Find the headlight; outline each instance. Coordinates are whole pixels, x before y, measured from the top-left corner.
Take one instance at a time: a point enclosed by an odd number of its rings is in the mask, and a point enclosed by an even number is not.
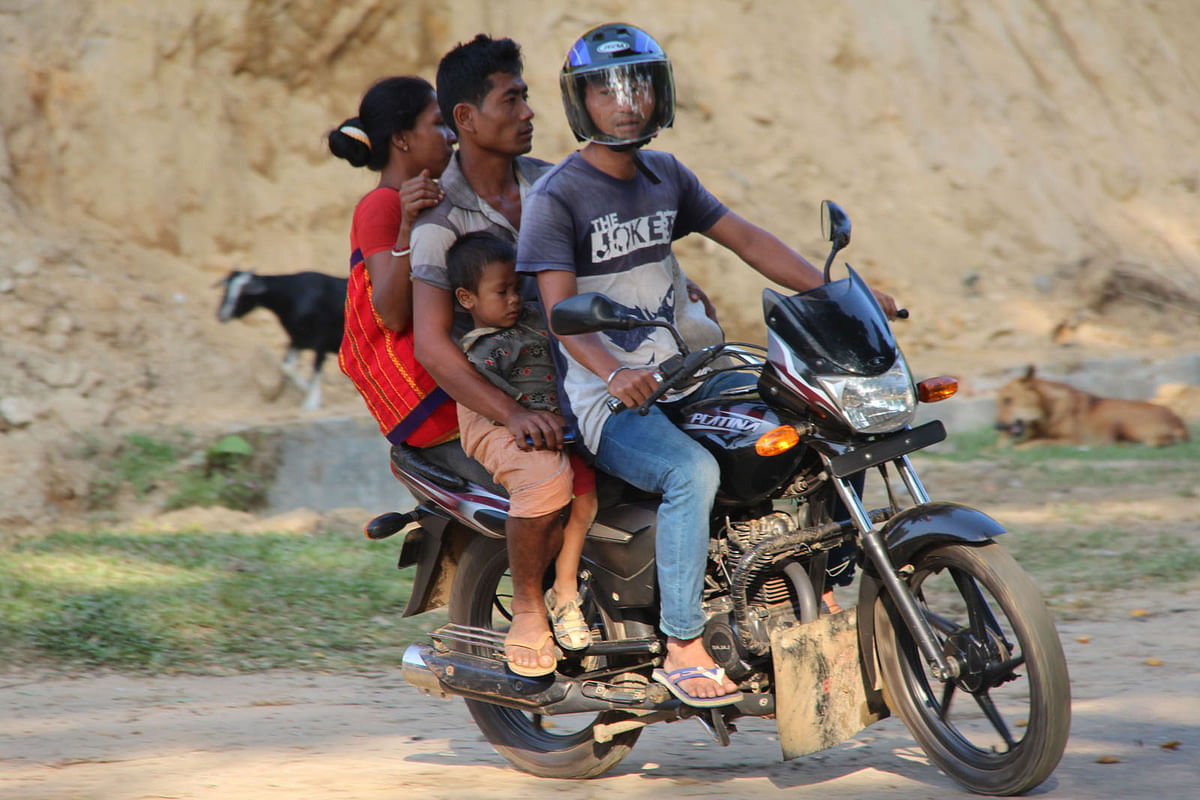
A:
[[[817,376],[818,381],[838,404],[847,420],[858,433],[882,433],[899,429],[910,423],[915,411],[916,399],[909,371],[902,355],[898,354],[892,368],[882,375],[870,377],[842,376]]]

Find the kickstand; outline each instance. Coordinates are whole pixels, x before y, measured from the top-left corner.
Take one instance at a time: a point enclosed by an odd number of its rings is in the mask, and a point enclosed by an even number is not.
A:
[[[702,709],[695,717],[718,744],[724,747],[730,745],[730,732],[736,732],[736,727],[731,723],[727,723],[722,708]]]

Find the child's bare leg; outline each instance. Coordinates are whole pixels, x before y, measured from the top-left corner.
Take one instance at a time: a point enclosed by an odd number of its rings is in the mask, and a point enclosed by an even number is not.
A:
[[[574,498],[569,519],[563,528],[563,545],[556,559],[554,588],[556,596],[561,604],[576,596],[578,591],[578,575],[581,556],[586,534],[595,518],[598,503],[595,490]]]

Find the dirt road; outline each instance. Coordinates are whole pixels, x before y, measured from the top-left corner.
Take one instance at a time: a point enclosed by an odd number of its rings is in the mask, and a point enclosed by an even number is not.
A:
[[[481,740],[460,700],[444,701],[423,696],[402,682],[398,672],[361,676],[285,672],[225,677],[55,677],[9,674],[0,678],[0,799],[9,800],[157,800],[161,798],[219,798],[229,800],[348,798],[367,800],[400,797],[445,798],[751,797],[760,798],[960,798],[967,795],[929,764],[898,721],[891,718],[832,750],[792,762],[781,763],[771,721],[742,722],[730,748],[720,748],[694,720],[653,727],[645,733],[631,755],[608,776],[584,782],[538,779],[513,770]],[[1056,774],[1033,794],[1063,800],[1195,797],[1200,768],[1200,676],[1194,667],[1200,634],[1200,592],[1152,597],[1130,593],[1109,597],[1109,621],[1064,622],[1059,625],[1073,676],[1074,715],[1069,749]]]

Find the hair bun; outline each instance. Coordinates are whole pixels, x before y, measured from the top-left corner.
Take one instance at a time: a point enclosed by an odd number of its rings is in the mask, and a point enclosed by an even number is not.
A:
[[[369,137],[363,129],[362,124],[357,116],[346,120],[328,133],[328,143],[331,153],[337,157],[347,161],[354,167],[366,166],[370,162],[372,154]]]

